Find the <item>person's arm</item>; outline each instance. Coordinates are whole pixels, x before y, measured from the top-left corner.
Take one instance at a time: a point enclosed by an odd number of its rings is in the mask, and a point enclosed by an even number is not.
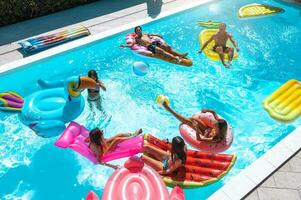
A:
[[[208,112],[212,114],[213,115],[215,119],[219,119],[219,118],[215,111],[214,111],[210,109],[202,109],[203,114],[204,113]]]
[[[120,45],[120,48],[132,48],[133,45]]]
[[[158,34],[148,34],[148,36],[154,36],[159,37],[163,39],[163,36],[162,36]]]
[[[177,118],[177,119],[183,123],[188,125],[192,125],[192,124],[191,120],[179,114],[172,110],[166,102],[165,102],[162,104],[164,108]]]
[[[232,35],[233,34],[228,34],[229,36],[230,41],[232,42],[235,47],[237,51],[238,53],[239,51],[238,44],[237,44]]]
[[[101,86],[102,90],[106,91],[106,88],[103,82],[99,80],[98,79],[98,84],[100,88]]]
[[[175,171],[180,167],[184,166],[184,165],[180,159],[179,161],[175,161],[177,162],[173,164],[169,167],[171,168],[167,170],[159,171],[160,176],[161,175],[169,175],[173,173]]]
[[[119,166],[107,163],[103,162],[98,163],[100,164],[108,167],[110,167],[114,169],[118,169],[119,167]]]
[[[206,41],[199,52],[200,53],[202,53],[203,49],[206,48],[207,45],[213,40],[215,35],[211,36],[211,38],[207,41]]]
[[[91,144],[90,149],[91,147],[91,150],[95,153],[97,161],[100,163],[102,163],[102,160],[103,152],[101,152],[97,147],[96,148],[94,144]]]

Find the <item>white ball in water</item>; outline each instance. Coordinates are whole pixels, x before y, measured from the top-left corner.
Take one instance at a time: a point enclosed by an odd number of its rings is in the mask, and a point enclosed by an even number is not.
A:
[[[143,76],[147,74],[148,72],[149,65],[143,62],[139,61],[137,63],[136,61],[133,65],[133,70],[135,74],[139,76]]]

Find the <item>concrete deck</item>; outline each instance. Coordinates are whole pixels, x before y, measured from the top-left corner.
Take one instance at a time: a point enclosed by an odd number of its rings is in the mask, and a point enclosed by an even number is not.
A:
[[[121,4],[119,0],[101,0],[101,1],[45,16],[4,27],[0,27],[0,66],[13,61],[22,59],[24,56],[17,50],[21,47],[16,42],[34,36],[56,32],[67,28],[74,27],[80,24],[88,27],[92,34],[96,34],[112,28],[118,27],[138,19],[146,18],[150,16],[154,18],[160,13],[172,10],[178,8],[184,4],[192,4],[198,0],[125,0]],[[296,199],[301,200],[301,153],[299,152],[277,171],[273,174],[256,189],[245,198],[249,200],[284,199],[290,200]]]
[[[301,150],[274,173],[270,176],[256,189],[246,197],[246,200],[301,200]]]

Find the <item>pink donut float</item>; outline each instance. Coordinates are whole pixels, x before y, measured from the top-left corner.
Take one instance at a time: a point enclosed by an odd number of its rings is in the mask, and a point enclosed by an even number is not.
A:
[[[85,157],[92,161],[94,164],[98,164],[95,153],[89,148],[88,143],[84,141],[89,135],[89,131],[84,127],[73,121],[72,121],[65,130],[59,138],[55,143],[55,145],[61,148],[70,148]],[[121,158],[132,156],[143,151],[143,134],[135,137],[125,140],[116,145],[114,151],[104,154],[102,158],[102,162],[107,162]]]
[[[233,140],[232,129],[230,125],[228,123],[228,130],[225,138],[219,142],[215,143],[216,142],[208,142],[198,141],[196,138],[196,133],[194,129],[193,129],[189,126],[185,124],[181,124],[179,128],[180,133],[184,140],[188,142],[189,144],[195,148],[203,151],[217,153],[222,152],[228,149],[231,145]],[[193,115],[199,117],[203,116],[202,117],[206,116],[209,123],[214,120],[214,116],[210,113],[204,113],[200,112]]]
[[[168,191],[166,187],[159,174],[149,166],[145,165],[141,159],[137,157],[130,157],[126,162],[123,167],[116,170],[111,176],[107,182],[102,195],[102,200],[166,200],[170,199],[175,200],[185,200],[184,194],[181,188],[177,187],[171,192],[171,196],[169,196]]]

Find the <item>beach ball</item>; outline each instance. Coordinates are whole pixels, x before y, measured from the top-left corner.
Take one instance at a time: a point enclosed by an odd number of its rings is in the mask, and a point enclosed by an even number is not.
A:
[[[162,95],[158,95],[160,96],[157,96],[156,101],[157,104],[161,106],[162,106],[165,101],[168,105],[169,104],[169,100],[167,96]]]
[[[135,74],[139,76],[143,76],[147,74],[148,72],[149,65],[143,62],[139,61],[137,63],[136,61],[133,65],[133,70]]]

